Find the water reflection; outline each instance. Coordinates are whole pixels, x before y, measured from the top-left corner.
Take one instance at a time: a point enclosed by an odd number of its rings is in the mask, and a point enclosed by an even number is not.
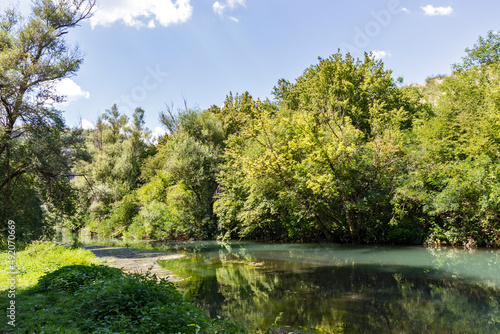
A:
[[[274,326],[285,327],[289,331],[296,329],[305,331],[343,333],[500,333],[499,288],[499,259],[497,251],[428,250],[424,248],[388,248],[298,245],[230,244],[224,246],[208,243],[184,249],[194,251],[194,255],[180,260],[162,263],[182,279],[178,284],[213,316],[227,317],[245,323],[251,328],[266,329]]]
[[[229,317],[256,329],[281,328],[280,332],[291,332],[297,330],[315,332],[344,333],[500,333],[500,250],[429,249],[422,247],[370,247],[306,244],[264,244],[248,242],[237,243],[195,242],[159,243],[144,241],[105,239],[92,240],[84,238],[83,243],[112,246],[132,247],[188,253],[189,257],[176,261],[170,261],[163,264],[182,279],[178,285],[214,316]]]

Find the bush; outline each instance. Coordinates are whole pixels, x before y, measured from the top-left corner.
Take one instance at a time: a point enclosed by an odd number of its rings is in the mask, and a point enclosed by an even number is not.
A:
[[[83,320],[82,325],[84,331],[101,332],[105,329],[112,332],[122,330],[126,328],[129,333],[161,333],[165,332],[174,333],[193,333],[208,330],[209,326],[209,320],[205,313],[198,309],[191,303],[176,289],[174,285],[165,278],[160,278],[152,274],[131,274],[83,287],[78,291],[75,297],[75,309]]]
[[[61,291],[73,293],[82,287],[106,280],[123,277],[124,273],[119,269],[101,265],[93,265],[89,266],[81,265],[71,265],[59,269],[40,278],[38,282],[36,290],[39,292],[50,291]]]

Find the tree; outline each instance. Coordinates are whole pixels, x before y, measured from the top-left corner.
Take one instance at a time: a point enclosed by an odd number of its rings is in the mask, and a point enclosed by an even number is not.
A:
[[[463,58],[463,62],[460,64],[454,64],[453,67],[456,70],[464,70],[469,69],[474,66],[488,66],[494,64],[498,64],[500,60],[500,32],[489,31],[486,37],[480,36],[477,42],[472,49],[468,48],[465,49],[467,56]]]
[[[237,132],[229,137],[224,164],[219,175],[223,191],[218,197],[216,206],[219,217],[231,229],[238,225],[244,231],[260,230],[264,235],[273,230],[268,226],[278,226],[274,231],[286,230],[291,239],[309,239],[319,237],[324,239],[361,242],[376,241],[387,227],[391,216],[391,199],[396,177],[403,171],[404,159],[401,148],[403,134],[410,129],[417,114],[424,112],[411,92],[398,88],[389,71],[384,70],[382,62],[374,60],[368,53],[363,60],[355,60],[348,54],[344,56],[338,53],[310,67],[293,84],[281,79],[275,89],[278,104],[255,102],[244,126]]]
[[[7,218],[17,180],[26,177],[34,182],[60,180],[64,183],[68,165],[60,160],[44,159],[45,149],[51,150],[60,149],[56,156],[64,157],[64,150],[70,149],[60,144],[50,147],[44,145],[44,136],[50,132],[49,137],[57,141],[62,139],[54,135],[64,133],[64,124],[59,111],[54,110],[50,105],[55,102],[61,102],[65,98],[56,94],[53,87],[56,81],[75,74],[84,59],[77,48],[69,48],[64,38],[70,29],[76,26],[82,21],[90,17],[95,6],[95,0],[35,0],[32,9],[29,19],[23,19],[15,9],[7,9],[1,18],[0,29],[0,161],[1,165],[0,188],[2,195],[2,225]],[[33,161],[34,155],[40,159]]]
[[[223,106],[216,114],[221,121],[229,136],[223,159],[216,178],[220,184],[218,193],[215,198],[214,209],[218,219],[219,228],[226,238],[237,236],[257,239],[274,240],[283,239],[293,234],[293,227],[289,225],[292,220],[289,210],[289,201],[285,201],[278,195],[283,187],[280,180],[269,176],[256,168],[258,163],[275,156],[268,156],[263,148],[265,141],[257,139],[257,136],[266,134],[265,129],[273,132],[278,130],[282,115],[278,111],[277,105],[269,101],[262,102],[253,100],[252,96],[247,93],[234,96],[230,94],[226,99]],[[306,234],[306,228],[302,226],[301,233],[296,234]]]
[[[175,120],[177,127],[176,131],[170,135],[166,147],[166,160],[164,166],[165,170],[171,174],[176,186],[170,190],[177,192],[176,198],[180,211],[185,212],[180,215],[185,226],[190,226],[192,233],[198,237],[214,236],[216,229],[216,222],[213,210],[213,197],[218,187],[216,176],[222,157],[225,137],[221,124],[210,111],[199,112],[192,110],[187,110],[179,113]]]
[[[409,173],[404,178],[396,193],[395,202],[402,215],[400,220],[410,219],[416,216],[425,221],[430,232],[427,242],[472,246],[500,246],[500,217],[498,213],[500,209],[500,153],[500,80],[499,35],[490,32],[486,38],[480,38],[474,49],[466,49],[468,55],[452,75],[445,79],[441,86],[442,92],[433,111],[434,115],[414,128],[414,144],[411,148],[412,161]]]
[[[168,131],[155,149],[155,154],[148,156],[140,166],[141,174],[139,180],[144,183],[126,195],[120,200],[109,206],[108,218],[98,225],[112,231],[106,225],[114,225],[114,231],[120,231],[127,237],[165,239],[204,238],[215,236],[217,228],[213,208],[214,197],[218,187],[216,175],[221,162],[225,139],[223,127],[212,111],[217,108],[201,111],[187,109],[175,115],[169,109],[160,115],[160,120]],[[136,125],[141,124],[141,112],[137,109],[133,119]],[[122,145],[120,150],[127,149],[127,140]],[[134,138],[135,129],[130,138]],[[129,160],[127,166],[133,165]],[[112,165],[111,161],[104,166]]]
[[[91,157],[88,161],[81,160],[75,167],[76,174],[80,176],[73,180],[74,187],[79,190],[79,198],[78,213],[70,221],[73,227],[80,228],[85,222],[93,221],[91,228],[109,236],[119,236],[130,223],[137,210],[133,192],[142,185],[141,177],[141,169],[143,162],[150,154],[149,131],[144,125],[144,109],[138,108],[134,111],[131,123],[126,115],[121,114],[116,104],[98,118],[95,129],[86,131],[86,149]],[[117,216],[129,218],[118,220]]]

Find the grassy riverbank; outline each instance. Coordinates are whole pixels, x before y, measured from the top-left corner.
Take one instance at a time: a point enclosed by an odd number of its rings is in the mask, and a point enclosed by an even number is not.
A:
[[[17,271],[15,289],[11,288],[9,281],[10,275],[8,271],[8,252],[1,252],[0,258],[4,264],[0,270],[1,291],[0,306],[4,310],[11,307],[13,317],[5,317],[0,326],[0,332],[14,333],[198,333],[240,332],[242,330],[230,321],[214,321],[187,299],[165,278],[159,278],[151,274],[127,274],[118,269],[100,265],[100,260],[89,251],[79,248],[70,248],[50,243],[35,242],[16,254],[16,263]]]

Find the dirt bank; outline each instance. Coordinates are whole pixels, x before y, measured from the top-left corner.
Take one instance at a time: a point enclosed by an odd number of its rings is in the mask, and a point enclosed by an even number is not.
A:
[[[91,251],[98,257],[104,260],[103,264],[122,269],[126,272],[134,273],[150,271],[158,276],[163,277],[170,276],[169,271],[161,267],[158,263],[159,260],[163,260],[176,259],[184,256],[183,254],[171,253],[158,251],[133,248],[85,245],[84,248]]]

